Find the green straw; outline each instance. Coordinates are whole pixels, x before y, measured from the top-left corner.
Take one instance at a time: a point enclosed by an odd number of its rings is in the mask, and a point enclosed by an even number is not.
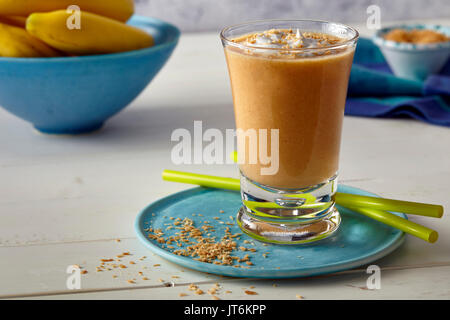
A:
[[[435,231],[426,227],[413,222],[402,218],[389,212],[377,210],[377,209],[348,206],[345,206],[346,208],[364,215],[368,217],[390,226],[422,239],[428,242],[433,243],[437,241],[438,237],[438,233]]]
[[[430,217],[441,218],[443,214],[443,207],[439,205],[421,203],[382,198],[357,195],[337,192],[335,200],[340,205],[346,207],[357,207],[370,208],[380,210],[384,210],[396,212],[402,212],[408,214],[420,215]],[[164,180],[199,185],[206,187],[227,189],[239,191],[240,189],[240,183],[239,179],[219,177],[215,176],[168,170],[164,170],[162,175]]]
[[[183,183],[199,185],[205,187],[226,189],[231,190],[240,191],[240,183],[239,179],[213,176],[200,174],[169,170],[164,170],[162,174],[163,180]]]
[[[336,193],[335,200],[336,202],[345,207],[357,207],[370,208],[378,210],[383,210],[424,216],[437,218],[441,218],[443,214],[443,206],[437,205],[389,199],[372,197],[368,196],[356,195],[345,193]]]
[[[404,212],[403,208],[413,215],[415,209],[419,208],[418,214],[433,217],[441,217],[443,211],[441,206],[395,200],[340,193],[336,193],[336,204],[346,207],[369,217],[432,243],[436,241],[438,237],[438,233],[433,230],[397,216],[388,212],[379,210],[381,209],[398,212]],[[163,180],[184,183],[199,185],[204,187],[217,188],[240,191],[240,183],[239,179],[222,177],[200,174],[169,170],[164,170],[162,174]],[[425,208],[429,208],[440,207],[442,211],[436,210],[430,214],[425,212]],[[363,199],[359,201],[355,200],[353,204],[353,199]]]
[[[341,193],[336,193],[335,201],[342,206],[362,207],[367,208],[367,207],[380,210],[384,210],[424,216],[437,218],[441,218],[443,214],[443,206],[431,204],[412,202],[390,199],[381,198]],[[237,163],[238,155],[237,151],[233,151],[230,155],[230,158]]]

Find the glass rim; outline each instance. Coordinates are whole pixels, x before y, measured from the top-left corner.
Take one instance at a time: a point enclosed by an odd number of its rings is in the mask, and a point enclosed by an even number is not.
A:
[[[278,51],[293,52],[297,52],[318,51],[332,49],[336,49],[348,46],[349,44],[358,40],[359,36],[359,32],[354,28],[344,24],[340,23],[322,20],[306,19],[264,19],[260,20],[255,20],[242,23],[236,24],[229,26],[223,28],[220,33],[220,37],[222,41],[231,46],[243,49],[258,50]],[[278,48],[259,46],[252,46],[234,42],[229,38],[225,36],[225,33],[231,29],[264,22],[310,22],[325,23],[337,25],[341,26],[353,32],[354,32],[354,36],[351,38],[337,44],[322,47],[312,48]]]

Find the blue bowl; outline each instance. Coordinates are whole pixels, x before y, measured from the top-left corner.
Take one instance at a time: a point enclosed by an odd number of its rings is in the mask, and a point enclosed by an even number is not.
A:
[[[17,116],[32,123],[36,129],[44,133],[57,134],[76,134],[89,132],[99,129],[106,120],[123,109],[135,99],[150,82],[164,65],[178,43],[180,32],[175,26],[154,18],[135,16],[128,23],[134,26],[144,29],[154,37],[155,45],[149,48],[121,53],[78,57],[46,58],[0,58],[0,105],[7,110]]]
[[[450,56],[450,41],[437,43],[425,44],[417,44],[397,42],[384,39],[384,36],[393,29],[404,29],[408,30],[415,29],[427,29],[436,31],[450,37],[450,27],[446,26],[436,25],[410,24],[408,25],[401,25],[388,27],[378,30],[374,37],[374,43],[379,47],[391,69],[396,76],[407,79],[424,81],[430,74],[436,74],[443,68]]]

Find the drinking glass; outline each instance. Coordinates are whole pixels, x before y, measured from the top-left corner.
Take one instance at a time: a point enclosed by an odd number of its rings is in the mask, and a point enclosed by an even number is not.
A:
[[[338,230],[342,218],[335,206],[341,133],[348,83],[358,32],[353,28],[337,23],[307,20],[266,20],[241,24],[225,28],[220,34],[225,53],[231,83],[238,142],[238,160],[240,171],[242,206],[237,215],[237,221],[243,232],[260,241],[284,244],[307,243],[326,238]],[[251,43],[240,41],[249,35],[270,30],[270,36],[281,31],[290,32],[302,41],[302,46],[293,48],[276,45],[264,45],[264,41]],[[319,40],[323,37],[330,40],[317,44],[314,35]]]

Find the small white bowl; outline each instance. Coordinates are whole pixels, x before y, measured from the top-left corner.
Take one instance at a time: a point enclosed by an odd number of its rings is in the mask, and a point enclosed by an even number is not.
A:
[[[394,29],[403,29],[407,30],[416,29],[424,29],[436,31],[446,35],[450,37],[450,27],[437,25],[409,24],[411,25],[401,25],[384,28],[377,31],[373,40],[375,44],[379,47],[391,69],[396,76],[412,80],[424,80],[428,75],[438,73],[446,63],[450,55],[450,41],[427,44],[416,44],[392,41],[384,39],[384,36],[390,31]]]

